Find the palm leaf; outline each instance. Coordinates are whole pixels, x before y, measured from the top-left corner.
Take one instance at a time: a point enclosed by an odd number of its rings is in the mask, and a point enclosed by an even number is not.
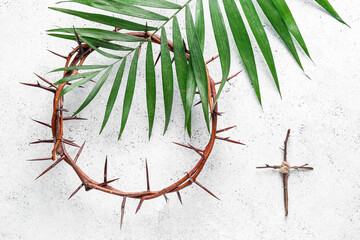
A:
[[[163,89],[163,93],[165,112],[165,120],[164,135],[168,127],[172,110],[173,98],[173,75],[172,66],[169,48],[165,28],[162,28],[161,33],[161,61],[162,77]]]
[[[79,66],[74,66],[59,68],[52,71],[51,72],[67,71],[78,70],[87,70],[100,69],[105,68],[110,66],[107,65],[83,65]]]
[[[228,21],[234,38],[237,48],[242,59],[248,74],[253,87],[257,96],[258,100],[261,105],[261,97],[255,60],[251,42],[244,23],[241,16],[239,11],[234,1],[230,0],[223,0],[223,2]]]
[[[94,87],[85,100],[81,106],[77,109],[73,115],[74,116],[84,109],[93,99],[98,93],[107,79],[111,71],[112,67],[111,65],[100,78],[97,82]]]
[[[285,0],[273,0],[274,5],[275,5],[283,19],[289,30],[291,34],[292,34],[299,44],[308,57],[310,58],[310,55],[304,40],[296,23],[291,12],[286,3]]]
[[[194,72],[192,67],[190,63],[188,65],[188,71],[186,83],[186,96],[185,115],[185,125],[188,130],[189,136],[191,136],[191,111],[194,99],[196,88],[196,82]]]
[[[107,122],[112,111],[114,105],[117,98],[118,93],[122,79],[126,62],[126,58],[124,58],[121,63],[117,73],[111,90],[109,96],[107,103],[104,117],[100,132],[101,133],[106,125]]]
[[[231,63],[230,54],[230,50],[228,37],[223,18],[218,2],[218,0],[210,0],[209,3],[211,19],[216,42],[219,54],[220,61],[222,70],[222,77],[221,84],[218,90],[214,105],[215,105],[227,80],[229,74],[230,68],[230,61]]]
[[[60,95],[61,96],[62,96],[67,93],[76,88],[77,87],[84,85],[86,83],[91,80],[95,77],[97,76],[97,74],[101,71],[96,71],[98,72],[93,72],[93,73],[89,75],[84,78],[83,79],[71,84],[71,85],[63,89],[63,90]]]
[[[208,92],[207,73],[205,67],[204,59],[202,54],[201,49],[200,43],[196,33],[194,24],[190,9],[187,5],[186,7],[186,26],[187,38],[189,47],[190,55],[190,63],[194,72],[195,79],[199,92],[202,103],[203,111],[208,130],[210,129],[209,125],[210,119],[209,121],[208,101],[209,97],[208,96]]]
[[[152,30],[156,30],[156,28],[155,27],[147,26],[136,23],[118,18],[108,16],[100,14],[95,14],[91,13],[83,12],[67,9],[60,8],[50,7],[50,9],[68,14],[72,15],[94,22],[100,23],[106,25],[123,29],[138,31]]]
[[[259,17],[252,2],[252,0],[240,0],[241,5],[244,11],[244,13],[247,19],[251,29],[258,44],[261,50],[269,68],[273,77],[275,83],[280,94],[281,94],[275,65],[271,49],[266,33]]]
[[[58,80],[56,84],[71,82],[71,85],[63,89],[62,95],[86,83],[99,74],[102,69],[107,69],[76,113],[85,108],[95,97],[108,77],[112,67],[123,59],[110,92],[100,133],[104,129],[114,106],[122,79],[126,62],[124,58],[135,52],[128,75],[124,100],[119,138],[123,133],[128,117],[132,103],[135,86],[138,60],[141,45],[146,41],[148,45],[145,64],[146,68],[146,96],[150,139],[154,122],[156,99],[156,83],[153,51],[150,36],[156,42],[156,33],[161,30],[161,64],[165,117],[164,134],[167,129],[171,118],[173,99],[173,74],[172,65],[165,27],[168,22],[173,19],[173,47],[176,73],[181,99],[185,114],[185,127],[191,137],[191,110],[197,88],[199,93],[205,120],[209,130],[209,94],[207,72],[203,56],[205,41],[205,24],[203,0],[197,0],[195,6],[195,23],[188,4],[193,0],[187,0],[183,6],[164,0],[71,0],[66,2],[77,3],[112,13],[122,14],[121,18],[101,14],[78,11],[61,8],[50,8],[57,11],[85,19],[94,23],[115,27],[114,31],[98,28],[61,28],[48,30],[49,35],[63,39],[74,40],[85,48],[86,45],[107,58],[118,59],[110,65],[89,65],[56,69],[52,72],[65,71],[100,70],[83,72]],[[257,0],[260,7],[271,24],[301,68],[303,68],[291,34],[309,57],[310,56],[299,29],[285,0]],[[234,0],[223,0],[226,16],[236,45],[258,99],[261,105],[260,89],[253,49],[248,32],[238,8]],[[228,35],[218,0],[209,0],[209,11],[222,71],[221,83],[215,103],[218,99],[229,74],[231,56]],[[254,36],[266,61],[278,90],[280,92],[278,78],[271,48],[264,28],[252,0],[239,0],[241,6]],[[185,27],[189,51],[184,44],[177,16],[185,8]],[[344,22],[327,0],[315,0],[319,5],[340,22]],[[159,8],[176,9],[169,18],[156,12]],[[147,19],[160,22],[160,27],[152,27],[143,21]],[[141,20],[143,24],[128,20],[126,16],[135,17]],[[141,32],[119,33],[122,29]],[[101,49],[115,50],[121,52],[114,54]],[[126,45],[137,42],[138,46]]]
[[[82,4],[106,11],[112,12],[129,16],[135,17],[152,20],[160,20],[165,21],[169,19],[166,17],[151,11],[140,8],[124,2],[113,0],[105,0],[107,1],[101,0],[73,0],[69,2],[74,2]]]
[[[128,76],[127,84],[125,92],[123,107],[121,125],[120,132],[118,138],[119,139],[120,139],[125,127],[127,121],[131,106],[135,87],[136,78],[138,61],[139,52],[139,48],[137,48],[132,60]]]
[[[273,27],[285,44],[293,56],[300,67],[302,70],[303,68],[295,46],[291,36],[287,27],[279,12],[274,4],[272,0],[257,0],[257,1],[261,8]]]
[[[174,9],[179,9],[182,7],[179,5],[168,1],[162,0],[115,0],[118,2],[122,2],[134,5],[144,6],[149,7],[157,8]]]
[[[154,121],[156,102],[156,84],[155,67],[154,63],[153,54],[152,43],[150,39],[149,38],[148,43],[146,55],[146,93],[147,107],[149,126],[149,139],[150,139],[152,131]]]
[[[186,97],[187,93],[186,91],[188,72],[187,60],[185,51],[182,38],[180,29],[177,18],[175,17],[174,16],[173,23],[173,35],[174,55],[175,65],[177,78],[180,94],[184,109],[185,113],[185,119],[187,119],[187,116],[188,112],[186,111],[187,107],[186,102]],[[192,101],[191,103],[190,107],[192,105]],[[185,127],[186,125],[186,120],[185,122]]]
[[[340,22],[347,25],[343,20],[338,14],[335,10],[327,0],[314,0],[322,7],[332,16]]]
[[[76,28],[76,32],[83,37],[89,37],[91,38],[115,41],[128,42],[140,42],[144,39],[117,32],[106,30],[94,28]],[[72,33],[75,37],[74,29],[72,28],[56,28],[58,29],[53,29],[47,30],[47,32],[52,33]]]
[[[65,77],[55,82],[54,84],[57,85],[68,82],[82,78],[89,76],[91,76],[95,74],[95,76],[99,73],[101,72],[99,71],[93,71],[91,72],[87,72],[81,73],[74,75],[70,75],[72,76]]]
[[[195,13],[195,28],[199,39],[200,45],[202,51],[202,53],[204,49],[205,37],[205,23],[203,5],[203,1],[201,0],[197,0],[196,4]]]

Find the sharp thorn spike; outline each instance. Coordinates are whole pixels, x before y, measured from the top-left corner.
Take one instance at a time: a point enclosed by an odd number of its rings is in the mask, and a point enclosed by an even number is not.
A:
[[[229,81],[235,77],[242,72],[242,70],[238,72],[228,78],[227,81]],[[221,80],[220,82],[216,82],[215,85],[217,85],[221,84]]]
[[[30,142],[30,144],[34,144],[45,143],[54,143],[54,140],[53,139],[47,140],[41,140],[39,139],[38,141]]]
[[[76,163],[84,147],[86,141],[85,140],[82,146],[81,146],[75,158],[74,159],[74,163]]]
[[[196,148],[196,151],[203,152],[203,150],[199,149],[194,147],[189,144],[190,145],[180,144],[182,143],[173,142],[174,144],[190,149],[195,150]]]
[[[193,105],[195,106],[199,105],[201,103],[201,99],[200,101]]]
[[[120,179],[118,178],[114,179],[98,184],[100,185],[97,186],[103,187],[108,185],[108,184],[118,180]]]
[[[217,199],[220,200],[220,199],[209,190],[194,179],[193,180],[192,175],[191,177],[189,173],[188,172],[189,179],[191,182],[196,184],[208,193]]]
[[[79,54],[82,56],[84,52],[84,50],[78,34],[74,26],[73,25],[74,32],[76,39],[77,42],[79,46]]]
[[[176,191],[178,198],[181,204],[183,204],[181,196],[179,191]]]
[[[185,52],[189,52],[188,51],[184,38],[183,40],[183,44]]]
[[[106,155],[104,170],[104,182],[108,181],[107,180],[107,157]]]
[[[64,121],[69,120],[87,120],[86,118],[82,118],[75,116],[73,117],[64,117],[63,119]]]
[[[63,108],[58,108],[57,111],[64,112],[68,112],[68,110]]]
[[[84,185],[83,182],[70,196],[68,199],[69,201]]]
[[[123,199],[121,207],[121,216],[120,229],[122,228],[124,215],[125,211],[126,196],[124,196]]]
[[[230,139],[228,138],[230,137],[226,137],[226,138],[216,136],[216,140],[217,139],[225,141],[232,143],[238,144],[241,145],[245,145],[247,144],[241,143],[241,142]]]
[[[144,198],[141,198],[135,213],[136,214],[140,209],[144,200]]]
[[[53,87],[57,89],[57,86],[56,86],[52,83],[39,75],[35,73],[34,73],[37,77],[46,83],[47,83]]]
[[[34,119],[31,119],[31,120],[36,122],[42,125],[46,126],[50,128],[52,128],[50,124],[45,123]]]
[[[44,86],[38,83],[36,84],[26,83],[20,82],[20,84],[22,84],[28,86],[40,88],[51,92],[54,93],[56,93],[56,90],[52,88]]]
[[[166,202],[170,201],[169,200],[167,196],[165,195],[167,194],[162,195],[164,196]]]
[[[57,56],[61,57],[65,59],[67,59],[67,57],[52,51],[48,49],[49,52]]]
[[[57,160],[55,161],[57,162],[55,162],[43,172],[34,180],[36,180],[42,176],[54,167],[59,163],[66,157],[63,156]]]
[[[223,116],[221,115],[225,113],[223,112],[219,112],[214,110],[214,111],[211,112],[219,116]]]
[[[156,62],[155,60],[155,65],[153,66],[156,66],[160,58],[161,54],[161,52],[160,52],[157,57]]]
[[[202,153],[202,151],[196,148],[189,144],[188,144],[190,147],[192,149],[197,153],[203,158],[205,158],[205,157]]]
[[[206,66],[208,64],[219,57],[219,54],[213,57],[207,61],[205,63]]]
[[[80,148],[81,147],[72,141],[65,139],[60,140],[63,142],[64,142],[64,143],[69,145],[72,146]]]
[[[51,156],[50,158],[45,158],[31,159],[25,161],[40,161],[53,160]]]
[[[216,131],[216,133],[219,133],[224,132],[236,127],[236,125],[222,129]]]
[[[148,169],[147,158],[145,162],[146,166],[146,173],[147,187],[147,191],[150,191],[150,186],[149,177],[149,173]]]

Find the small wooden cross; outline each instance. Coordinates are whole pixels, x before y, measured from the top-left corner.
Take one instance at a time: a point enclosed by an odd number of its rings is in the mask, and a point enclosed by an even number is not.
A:
[[[306,164],[299,166],[290,166],[288,162],[287,161],[287,144],[289,137],[290,133],[290,129],[288,129],[286,137],[284,143],[284,147],[283,152],[284,150],[284,156],[283,161],[281,165],[271,165],[265,164],[265,166],[257,167],[255,168],[260,169],[270,168],[275,169],[280,169],[280,171],[283,175],[284,198],[285,215],[287,218],[288,214],[288,180],[289,170],[291,169],[295,169],[297,170],[302,169],[309,170],[313,170],[313,168],[308,166],[308,164]]]

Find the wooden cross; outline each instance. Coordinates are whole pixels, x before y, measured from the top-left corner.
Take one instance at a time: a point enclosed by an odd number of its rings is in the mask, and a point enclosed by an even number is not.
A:
[[[302,169],[309,170],[313,170],[313,168],[308,166],[308,164],[306,164],[299,166],[290,166],[288,162],[287,161],[287,144],[289,137],[290,133],[290,129],[288,129],[286,137],[284,143],[284,147],[283,152],[284,150],[284,156],[283,161],[281,165],[271,165],[265,164],[265,166],[257,167],[255,168],[260,169],[270,168],[275,169],[279,169],[283,176],[284,197],[285,216],[287,217],[288,215],[288,180],[289,170],[291,169],[295,169],[297,170]]]

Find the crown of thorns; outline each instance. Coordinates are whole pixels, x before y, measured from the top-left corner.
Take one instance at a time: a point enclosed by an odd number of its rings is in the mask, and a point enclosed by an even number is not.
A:
[[[127,198],[139,199],[139,203],[136,209],[136,214],[145,200],[149,200],[162,196],[168,201],[166,194],[171,193],[176,193],[180,202],[182,202],[180,191],[189,186],[195,184],[217,199],[219,199],[209,190],[197,181],[197,179],[211,153],[213,147],[216,140],[222,140],[232,143],[244,145],[243,143],[233,140],[228,137],[222,137],[218,135],[235,127],[233,126],[218,130],[217,127],[218,116],[222,114],[218,110],[218,103],[214,106],[217,93],[216,86],[221,82],[215,82],[211,77],[206,66],[207,76],[207,81],[209,92],[208,103],[211,110],[211,126],[210,139],[204,148],[198,148],[189,144],[174,143],[180,146],[195,151],[200,157],[196,165],[177,181],[166,187],[160,190],[150,190],[149,172],[147,162],[145,164],[146,173],[147,189],[140,192],[126,192],[108,185],[119,178],[109,180],[107,176],[108,161],[107,156],[105,160],[103,182],[97,182],[87,175],[77,164],[80,155],[84,148],[85,142],[80,146],[73,141],[67,139],[63,136],[64,122],[71,120],[87,120],[76,116],[70,117],[64,116],[67,111],[64,107],[64,97],[61,93],[65,86],[72,83],[66,82],[57,86],[53,83],[38,75],[39,79],[47,85],[43,85],[38,82],[36,84],[30,83],[21,83],[29,86],[39,88],[53,93],[53,109],[50,124],[36,120],[33,121],[51,129],[53,139],[35,141],[30,144],[47,143],[53,143],[54,145],[50,158],[43,158],[31,159],[27,161],[39,161],[50,160],[55,161],[35,179],[38,179],[61,162],[64,161],[72,168],[80,179],[81,183],[70,196],[69,199],[75,195],[80,189],[84,187],[86,191],[94,189],[110,194],[121,196],[122,198],[120,227],[122,226],[125,210],[125,204]],[[74,29],[79,45],[75,48],[66,56],[50,51],[52,53],[66,60],[65,67],[80,66],[84,63],[88,56],[93,52],[93,48],[79,40],[75,29]],[[151,35],[151,41],[157,44],[161,44],[160,36],[146,32],[130,32],[126,34],[146,39]],[[66,147],[67,145],[80,148],[75,157],[70,156]],[[63,75],[65,77],[78,74],[78,70],[66,70]],[[173,52],[173,43],[168,41],[169,50]],[[190,54],[185,45],[186,56],[189,58]],[[206,65],[218,57],[216,56],[206,62]],[[239,72],[228,78],[229,81],[241,72]]]

